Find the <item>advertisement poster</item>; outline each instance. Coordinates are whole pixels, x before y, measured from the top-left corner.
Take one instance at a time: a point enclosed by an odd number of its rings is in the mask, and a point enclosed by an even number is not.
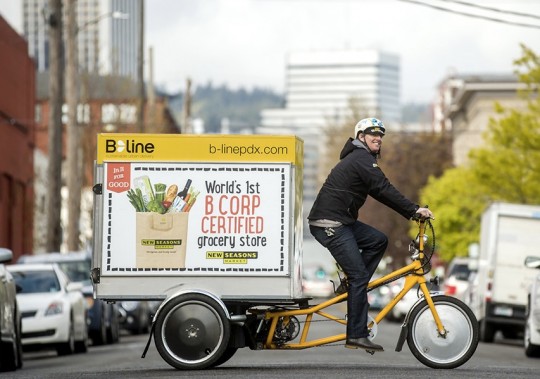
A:
[[[105,162],[103,191],[104,205],[102,275],[126,275],[134,272],[155,275],[259,275],[287,275],[289,269],[286,257],[289,247],[289,237],[290,207],[291,165],[287,163],[225,163]]]

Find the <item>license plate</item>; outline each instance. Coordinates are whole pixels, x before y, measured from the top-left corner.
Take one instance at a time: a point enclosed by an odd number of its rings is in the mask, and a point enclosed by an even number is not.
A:
[[[513,311],[511,307],[500,306],[496,306],[494,309],[494,314],[498,316],[512,317]]]

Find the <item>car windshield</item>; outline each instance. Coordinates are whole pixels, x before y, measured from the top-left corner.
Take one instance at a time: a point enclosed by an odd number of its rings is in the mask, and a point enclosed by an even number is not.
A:
[[[80,282],[84,285],[90,285],[90,261],[67,261],[65,262],[56,262],[61,269],[68,277],[72,282]]]
[[[52,292],[56,292],[60,291],[60,285],[54,271],[46,270],[48,271],[20,271],[12,272],[12,274],[18,287],[18,294],[41,293]]]
[[[468,280],[469,274],[470,276],[470,271],[468,265],[469,264],[456,264],[452,269],[449,276],[453,276],[458,280]]]

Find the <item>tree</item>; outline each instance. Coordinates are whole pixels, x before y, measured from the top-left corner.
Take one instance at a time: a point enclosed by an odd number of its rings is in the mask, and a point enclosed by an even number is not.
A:
[[[485,145],[469,153],[470,163],[469,167],[456,168],[447,172],[439,179],[432,178],[422,192],[421,201],[430,203],[436,211],[438,233],[444,236],[440,243],[440,256],[448,262],[455,256],[466,255],[469,244],[479,240],[481,214],[491,201],[501,201],[526,204],[540,204],[540,100],[537,95],[540,82],[540,58],[523,45],[523,56],[515,62],[519,80],[528,86],[521,94],[527,102],[527,110],[507,109],[495,103],[495,111],[503,116],[497,120],[490,119],[487,132],[484,137]]]
[[[478,222],[488,200],[485,196],[486,189],[478,180],[471,169],[464,167],[448,169],[440,178],[431,177],[421,192],[421,201],[431,205],[435,212],[436,220],[434,221],[437,234],[443,236],[435,241],[438,256],[444,261],[449,261],[456,256],[467,256],[469,244],[477,242],[481,224]]]

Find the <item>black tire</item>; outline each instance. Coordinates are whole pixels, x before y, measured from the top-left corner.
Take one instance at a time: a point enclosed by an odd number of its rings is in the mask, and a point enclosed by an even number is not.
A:
[[[118,343],[120,339],[120,333],[119,316],[116,311],[115,307],[111,307],[111,314],[110,316],[111,320],[110,325],[107,331],[107,343],[111,344]]]
[[[19,316],[17,324],[16,337],[15,336],[16,340],[17,348],[16,346],[17,352],[17,368],[19,369],[23,367],[23,355],[22,334],[22,321],[20,317]]]
[[[540,345],[532,344],[530,340],[531,334],[531,333],[529,321],[528,319],[525,326],[524,335],[524,339],[525,355],[528,357],[533,357],[535,358],[540,357]]]
[[[77,353],[85,353],[88,351],[89,341],[88,329],[86,325],[84,325],[83,337],[80,341],[75,341],[74,348],[74,352]]]
[[[492,323],[487,322],[484,317],[480,322],[480,340],[481,342],[490,343],[494,342],[494,338],[496,331],[496,329]]]
[[[3,342],[0,341],[0,372],[15,371],[17,368],[17,358],[16,354],[17,350],[15,341]]]
[[[2,342],[0,337],[0,372],[14,371],[18,368],[22,368],[22,357],[21,326],[21,322],[18,316],[18,311],[16,308],[13,313],[13,317],[14,333],[11,341]]]
[[[68,340],[66,342],[62,343],[59,344],[56,349],[59,356],[64,356],[73,354],[75,350],[75,346],[74,331],[73,321],[71,321],[69,332]]]
[[[420,362],[429,367],[437,369],[452,369],[460,366],[469,360],[477,349],[479,332],[477,321],[473,313],[464,303],[457,299],[449,296],[435,296],[433,300],[439,316],[447,332],[445,339],[439,336],[431,311],[425,300],[416,305],[411,311],[408,326],[407,343],[412,353]]]
[[[212,363],[212,367],[216,367],[221,365],[225,363],[233,357],[236,352],[237,352],[238,348],[234,347],[228,347],[218,360],[213,364]]]
[[[107,331],[105,317],[105,312],[104,307],[101,307],[100,321],[99,330],[93,330],[91,336],[92,342],[94,346],[103,345],[107,342]]]
[[[154,338],[157,349],[163,359],[174,368],[186,370],[202,369],[213,366],[226,352],[230,336],[230,325],[224,310],[217,301],[205,295],[193,293],[181,295],[167,303],[160,312],[156,321]]]

